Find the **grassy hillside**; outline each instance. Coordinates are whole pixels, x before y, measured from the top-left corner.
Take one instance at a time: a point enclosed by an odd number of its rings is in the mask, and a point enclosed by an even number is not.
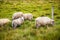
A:
[[[14,31],[12,28],[11,23],[4,26],[5,27],[0,27],[0,40],[60,40],[60,4],[59,6],[60,1],[58,0],[53,0],[51,1],[47,0],[43,1],[45,0],[38,1],[40,0],[1,0],[0,3],[0,18],[9,18],[12,22],[12,17],[13,13],[21,11],[21,12],[28,13],[28,12],[32,13],[34,17],[32,21],[25,20],[24,24],[23,24],[15,29]],[[38,29],[35,28],[35,18],[39,17],[40,16],[47,16],[51,18],[51,8],[53,4],[54,8],[54,16],[55,24],[52,28],[51,25],[48,30],[46,27],[41,27]]]

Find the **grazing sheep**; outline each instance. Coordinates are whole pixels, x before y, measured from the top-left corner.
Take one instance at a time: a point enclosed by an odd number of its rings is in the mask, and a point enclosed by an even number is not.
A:
[[[23,16],[23,12],[17,12],[13,14],[12,19],[14,19],[12,20],[17,19]]]
[[[49,24],[52,25],[54,24],[54,20],[53,20],[48,17],[38,17],[38,19],[37,17],[35,21],[36,25],[37,28],[42,25],[47,25],[47,28]]]
[[[33,15],[30,13],[26,13],[28,14],[23,14],[24,19],[31,20],[33,19]]]
[[[2,19],[0,19],[0,26],[2,26],[12,21],[8,20],[10,19],[4,18]]]
[[[19,25],[20,25],[24,22],[24,18],[22,17],[17,19],[16,19],[12,21],[12,26],[14,29]]]

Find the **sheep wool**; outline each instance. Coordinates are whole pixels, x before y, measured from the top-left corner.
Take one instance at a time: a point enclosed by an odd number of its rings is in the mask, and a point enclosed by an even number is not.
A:
[[[17,12],[13,14],[12,19],[14,19],[12,20],[17,19],[23,16],[23,12]]]

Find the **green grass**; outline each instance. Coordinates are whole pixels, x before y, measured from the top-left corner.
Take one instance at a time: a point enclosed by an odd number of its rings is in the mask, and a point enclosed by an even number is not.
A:
[[[19,12],[20,11],[26,13],[30,12],[31,13],[32,13],[34,17],[32,21],[25,20],[24,24],[23,24],[19,26],[15,29],[13,30],[11,25],[13,24],[10,23],[8,24],[3,27],[0,27],[0,40],[59,40],[60,38],[60,7],[58,1],[54,2],[53,0],[54,6],[54,16],[55,24],[52,28],[51,25],[48,30],[46,27],[41,27],[37,29],[36,30],[35,23],[35,18],[39,17],[40,16],[44,16],[42,15],[47,16],[51,18],[51,9],[52,3],[47,0],[44,1],[32,0],[33,1],[29,0],[30,1],[27,0],[22,2],[22,0],[15,1],[9,0],[8,2],[4,0],[0,2],[0,18],[9,18],[12,22],[12,16],[15,12]]]

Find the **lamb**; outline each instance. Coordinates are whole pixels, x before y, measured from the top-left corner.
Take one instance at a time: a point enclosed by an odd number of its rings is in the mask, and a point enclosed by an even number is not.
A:
[[[6,24],[11,22],[9,19],[5,18],[1,19],[0,20],[0,26],[4,26]]]
[[[54,25],[54,20],[49,18],[50,17],[38,17],[37,19],[36,17],[35,24],[37,28],[42,25],[47,25],[47,28],[50,23],[50,25]]]
[[[24,19],[27,20],[25,19],[29,20],[32,20],[33,19],[33,15],[30,13],[25,13],[27,14],[23,14]]]
[[[22,17],[17,19],[16,19],[12,21],[12,26],[14,29],[19,25],[23,24],[24,22],[24,18]]]
[[[17,12],[13,14],[12,19],[12,20],[17,19],[23,16],[23,12]]]

